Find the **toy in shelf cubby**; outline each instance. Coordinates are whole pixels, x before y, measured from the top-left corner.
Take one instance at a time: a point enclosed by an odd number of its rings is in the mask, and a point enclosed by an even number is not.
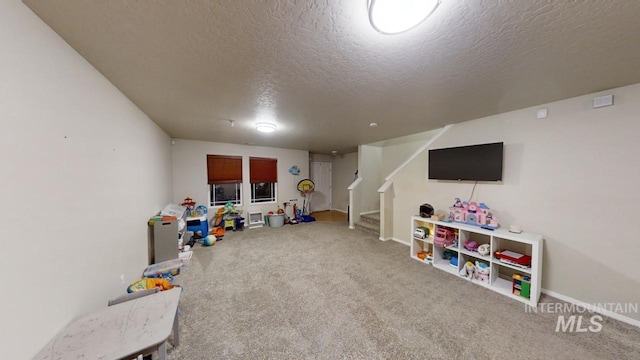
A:
[[[530,293],[531,287],[530,276],[525,276],[517,273],[512,276],[512,292],[513,294],[521,296],[525,298],[530,298]]]
[[[474,283],[533,306],[537,304],[540,296],[542,269],[543,240],[541,235],[528,233],[515,234],[502,229],[487,229],[463,223],[447,222],[413,215],[411,230],[411,257],[453,275],[465,277]],[[517,274],[521,276],[520,282],[514,287],[513,277]],[[427,228],[429,234],[425,238],[421,238],[426,231],[420,228]],[[431,257],[427,258],[426,253],[430,253]]]

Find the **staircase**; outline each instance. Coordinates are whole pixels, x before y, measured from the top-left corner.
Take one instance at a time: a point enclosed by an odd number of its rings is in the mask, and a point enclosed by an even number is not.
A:
[[[380,232],[380,214],[378,210],[378,212],[367,214],[361,214],[361,219],[355,223],[355,228],[360,230],[374,235],[379,238]]]

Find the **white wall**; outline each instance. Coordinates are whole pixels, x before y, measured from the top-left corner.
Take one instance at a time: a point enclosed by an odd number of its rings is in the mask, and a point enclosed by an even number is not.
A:
[[[170,139],[131,102],[19,1],[1,1],[0,6],[0,41],[2,48],[0,59],[0,161],[2,168],[0,183],[3,204],[0,208],[0,241],[2,245],[2,305],[0,309],[0,346],[3,359],[30,359],[60,330],[73,318],[106,306],[109,299],[125,293],[127,285],[139,278],[147,263],[147,219],[170,200],[171,187],[170,156]]]
[[[640,84],[543,105],[549,108],[549,118],[537,120],[535,114],[539,106],[457,124],[435,142],[433,148],[503,141],[505,145],[503,183],[478,183],[472,200],[485,202],[499,218],[501,225],[519,224],[527,231],[543,234],[545,242],[542,287],[585,302],[610,302],[637,303],[640,298],[640,246],[638,242],[640,227],[632,218],[640,198],[640,168],[637,160],[640,156]],[[471,194],[473,182],[426,181],[427,155],[426,151],[394,177],[395,205],[394,238],[409,242],[409,217],[422,202],[429,202],[437,209],[446,210],[456,196],[466,200]],[[615,106],[597,109],[591,109],[593,96],[615,94]],[[634,319],[640,319],[640,314],[622,314]]]
[[[303,203],[303,198],[297,188],[297,183],[301,180],[309,177],[309,156],[307,151],[222,143],[175,139],[172,147],[173,183],[173,202],[180,203],[188,196],[198,203],[208,205],[209,186],[207,182],[207,155],[226,155],[243,157],[243,205],[235,208],[244,210],[245,214],[250,211],[262,211],[265,215],[270,211],[276,211],[276,204],[250,204],[251,189],[249,179],[249,157],[256,157],[277,158],[278,176],[277,203],[282,207],[284,202],[296,203],[300,209]],[[300,171],[299,175],[292,175],[288,171],[292,165],[297,165]],[[216,210],[212,209],[207,218],[211,219]],[[293,210],[288,208],[287,213],[291,216]],[[244,225],[249,225],[247,220]]]
[[[429,140],[423,140],[419,141],[415,141],[401,144],[398,144],[382,147],[382,161],[381,174],[383,179],[387,176],[412,155],[416,151]]]
[[[321,162],[332,163],[334,158],[334,157],[330,155],[320,154],[310,153],[309,156],[309,162]]]
[[[348,212],[349,200],[349,193],[347,189],[355,179],[355,173],[358,169],[358,151],[350,153],[333,156],[321,154],[309,154],[310,162],[327,162],[332,163],[332,209],[344,212]]]
[[[378,146],[360,145],[358,155],[358,176],[363,178],[360,188],[361,199],[360,206],[360,213],[367,213],[373,211],[379,211],[380,207],[380,199],[377,190],[383,184],[382,163],[382,147]]]
[[[332,200],[333,208],[340,211],[347,212],[349,204],[349,194],[347,188],[355,179],[355,173],[358,168],[358,153],[356,152],[336,156],[333,161],[332,188]]]
[[[430,131],[422,132],[395,138],[382,141],[370,145],[376,145],[382,147],[382,161],[381,172],[383,180],[399,167],[417,151],[433,138],[436,134],[440,133],[440,129],[436,129]]]

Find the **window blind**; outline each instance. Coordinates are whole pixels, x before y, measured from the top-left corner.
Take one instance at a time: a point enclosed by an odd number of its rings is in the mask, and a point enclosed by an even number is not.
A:
[[[277,183],[277,159],[265,158],[258,158],[250,157],[250,183]]]
[[[217,184],[242,183],[242,156],[207,155],[207,164],[208,184]]]

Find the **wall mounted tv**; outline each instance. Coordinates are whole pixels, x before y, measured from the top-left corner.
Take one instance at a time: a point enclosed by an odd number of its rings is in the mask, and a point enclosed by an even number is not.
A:
[[[503,142],[491,143],[429,150],[428,174],[428,178],[436,180],[499,181],[502,181],[503,157]]]

